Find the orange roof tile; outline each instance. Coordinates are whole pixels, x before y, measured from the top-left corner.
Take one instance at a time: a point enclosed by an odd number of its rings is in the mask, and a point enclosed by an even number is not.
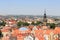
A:
[[[47,30],[46,29],[45,34],[49,35],[53,30]]]
[[[60,27],[56,27],[55,30],[56,31],[60,34]]]

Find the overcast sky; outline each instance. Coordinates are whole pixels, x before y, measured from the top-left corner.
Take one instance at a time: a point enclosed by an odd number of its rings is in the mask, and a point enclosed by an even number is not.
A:
[[[8,14],[13,15],[43,15],[44,13],[44,9],[46,9],[46,11],[47,15],[51,15],[60,16],[60,0],[0,0],[0,15],[10,15]]]

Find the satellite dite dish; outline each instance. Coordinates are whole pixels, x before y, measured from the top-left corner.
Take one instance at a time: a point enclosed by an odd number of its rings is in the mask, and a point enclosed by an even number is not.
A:
[[[19,28],[20,31],[25,31],[29,29],[25,27],[24,27]]]

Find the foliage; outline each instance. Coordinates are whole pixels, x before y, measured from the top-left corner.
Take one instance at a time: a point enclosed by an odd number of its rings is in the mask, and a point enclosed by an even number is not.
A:
[[[47,23],[47,25],[49,25],[51,29],[54,29],[55,27],[55,23]]]
[[[25,22],[22,24],[25,26],[29,26],[29,23]]]
[[[59,21],[59,19],[57,18],[55,18],[55,21]]]
[[[36,25],[42,24],[42,22],[38,21],[37,21]]]
[[[31,24],[34,25],[38,25],[43,23],[39,21],[35,22],[37,23],[32,22]]]
[[[2,21],[0,21],[0,26],[5,26],[6,22]]]
[[[18,23],[17,21],[17,25],[18,27],[25,26],[29,26],[29,23],[25,22],[23,22],[19,21]]]
[[[0,29],[0,38],[3,37],[2,31]]]
[[[19,21],[18,23],[17,21],[17,26],[22,26],[23,24],[23,22]]]
[[[30,24],[35,25],[37,24],[33,22]]]

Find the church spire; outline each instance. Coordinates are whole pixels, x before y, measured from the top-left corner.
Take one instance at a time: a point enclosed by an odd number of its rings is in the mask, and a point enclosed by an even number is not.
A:
[[[44,12],[43,23],[45,26],[47,22],[46,10],[45,8]]]
[[[44,18],[46,18],[46,8],[44,11]]]

